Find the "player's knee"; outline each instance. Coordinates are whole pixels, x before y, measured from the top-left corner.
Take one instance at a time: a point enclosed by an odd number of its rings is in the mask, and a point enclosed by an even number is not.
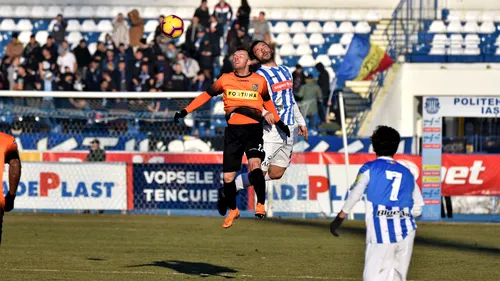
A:
[[[235,180],[235,174],[225,173],[223,175],[223,180],[225,183],[229,183]]]
[[[263,172],[260,168],[259,168],[252,170],[249,174],[249,178],[248,176],[249,181],[252,185],[256,185],[254,184],[257,183],[264,181],[264,177]]]
[[[284,173],[286,169],[284,169],[280,167],[272,167],[268,172],[270,178],[274,180],[281,179],[284,174]]]

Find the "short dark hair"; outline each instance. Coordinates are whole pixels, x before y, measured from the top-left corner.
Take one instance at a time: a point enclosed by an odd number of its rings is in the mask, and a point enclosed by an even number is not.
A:
[[[239,51],[243,51],[247,52],[248,56],[251,57],[251,52],[246,48],[242,46],[239,46],[233,53],[233,54]]]
[[[252,59],[257,59],[254,52],[254,48],[257,44],[262,43],[266,44],[269,48],[270,47],[269,44],[268,45],[265,41],[259,40],[257,40],[253,42],[250,47],[250,51],[249,54],[250,54]]]
[[[378,126],[371,136],[372,145],[377,156],[389,156],[391,157],[395,155],[398,149],[400,141],[400,135],[394,128],[387,126]]]

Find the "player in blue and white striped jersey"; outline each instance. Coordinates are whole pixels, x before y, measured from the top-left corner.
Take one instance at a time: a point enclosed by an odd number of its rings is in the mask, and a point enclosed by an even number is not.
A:
[[[385,126],[378,126],[371,138],[374,150],[377,155],[377,160],[364,164],[360,169],[356,181],[352,187],[349,196],[342,209],[330,226],[330,231],[334,236],[338,236],[337,231],[346,216],[365,193],[366,195],[365,205],[366,209],[365,221],[367,230],[365,260],[363,281],[405,281],[411,259],[416,230],[415,217],[420,216],[424,204],[420,190],[410,170],[393,159],[400,142],[400,134],[392,128]]]
[[[281,120],[289,127],[291,133],[288,137],[278,130],[271,119],[272,115],[266,113],[265,118],[267,122],[264,125],[264,149],[266,157],[262,163],[261,169],[264,171],[266,181],[280,179],[290,164],[294,145],[297,135],[303,135],[307,141],[308,136],[308,132],[305,121],[294,98],[292,73],[288,67],[281,65],[277,65],[273,58],[273,51],[267,43],[263,41],[254,41],[249,51],[260,64],[262,66],[255,72],[265,78],[268,85],[268,89]],[[238,191],[250,185],[248,178],[248,174],[241,174],[235,180]]]

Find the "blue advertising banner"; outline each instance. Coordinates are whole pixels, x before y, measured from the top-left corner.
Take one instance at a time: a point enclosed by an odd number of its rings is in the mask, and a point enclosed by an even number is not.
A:
[[[137,164],[133,166],[133,179],[134,209],[179,209],[202,210],[216,210],[216,206],[218,193],[217,189],[223,185],[222,180],[222,165],[216,164]],[[246,210],[247,192],[243,190],[237,197],[238,208],[241,210]]]
[[[138,133],[109,134],[87,134],[83,133],[67,134],[61,134],[51,133],[45,134],[23,133],[15,136],[20,147],[24,150],[53,151],[86,151],[90,149],[91,143],[95,138],[99,139],[101,147],[107,151],[139,151],[143,152],[154,151],[169,151],[175,148],[176,153],[185,151],[194,152],[202,152],[223,151],[223,136],[202,136],[198,137],[182,136],[150,136],[146,134]],[[343,152],[343,145],[342,138],[331,136],[310,136],[308,141],[303,140],[296,144],[295,151],[316,152]],[[369,138],[356,138],[348,139],[348,148],[349,153],[372,153],[373,149]],[[411,137],[402,138],[398,152],[408,154],[413,153],[412,149],[413,141]]]

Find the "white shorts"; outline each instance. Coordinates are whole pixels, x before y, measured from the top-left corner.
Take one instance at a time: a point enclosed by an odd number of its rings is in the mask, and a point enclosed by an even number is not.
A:
[[[413,247],[416,231],[412,231],[403,241],[396,243],[386,244],[368,243],[366,247],[365,258],[365,262],[363,276],[363,281],[406,281],[409,266],[412,254]]]
[[[261,168],[264,171],[268,171],[270,165],[279,166],[279,167],[288,168],[290,164],[293,150],[293,145],[288,144],[284,143],[276,143],[264,142],[265,159],[262,163]]]

